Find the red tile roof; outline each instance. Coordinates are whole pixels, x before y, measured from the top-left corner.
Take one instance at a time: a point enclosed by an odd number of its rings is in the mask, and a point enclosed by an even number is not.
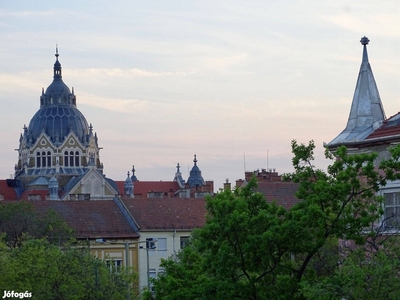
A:
[[[128,222],[119,208],[113,200],[83,201],[52,201],[49,200],[45,201],[30,201],[38,212],[44,213],[51,209],[59,213],[66,222],[75,232],[77,238],[110,238],[137,237],[140,235],[135,232]]]
[[[174,193],[179,190],[179,186],[177,182],[171,181],[135,181],[134,184],[134,193],[135,197],[147,197],[147,193],[150,192],[161,192],[165,194]],[[125,181],[114,181],[117,185],[120,194],[124,194],[124,185]]]
[[[400,135],[400,113],[395,114],[397,115],[392,116],[383,122],[383,124],[366,138],[365,141],[374,140],[372,139],[387,138],[389,139],[398,137],[399,139]]]
[[[297,199],[295,195],[298,189],[299,184],[291,182],[277,182],[259,181],[257,191],[265,195],[267,202],[272,202],[275,200],[277,204],[286,208],[289,209],[301,200]]]
[[[205,224],[205,217],[206,213],[205,204],[205,199],[186,199],[170,198],[156,199],[135,198],[131,199],[123,199],[123,201],[126,206],[141,228],[140,229],[145,231],[176,230],[189,230],[201,227]]]

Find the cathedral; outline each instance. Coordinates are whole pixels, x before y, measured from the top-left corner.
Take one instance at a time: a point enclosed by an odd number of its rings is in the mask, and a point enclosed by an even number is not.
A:
[[[141,182],[136,178],[134,167],[125,181],[115,181],[103,175],[103,165],[100,159],[100,149],[97,134],[93,131],[93,127],[77,107],[77,101],[74,88],[70,89],[63,81],[61,64],[59,60],[58,48],[56,48],[55,61],[53,71],[53,80],[46,90],[42,89],[40,100],[40,107],[30,121],[28,126],[24,125],[23,132],[19,138],[18,159],[14,172],[14,178],[0,184],[0,197],[7,200],[94,200],[111,199],[118,195],[125,195],[132,198],[136,196],[150,198],[178,197],[183,198],[199,198],[213,193],[213,181],[205,182],[197,165],[196,154],[193,159],[194,164],[187,182],[182,178],[178,164],[174,179],[170,181],[153,181]]]

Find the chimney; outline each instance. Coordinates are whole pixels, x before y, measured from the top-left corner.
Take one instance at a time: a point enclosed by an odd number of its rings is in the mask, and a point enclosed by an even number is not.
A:
[[[226,191],[227,190],[231,190],[231,183],[229,183],[229,179],[227,178],[226,177],[226,182],[224,184],[224,190]]]

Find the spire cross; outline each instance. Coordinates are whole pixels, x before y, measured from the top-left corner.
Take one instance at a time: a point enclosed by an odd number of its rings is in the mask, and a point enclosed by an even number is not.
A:
[[[177,166],[177,172],[180,172],[180,166],[178,162],[176,168]]]

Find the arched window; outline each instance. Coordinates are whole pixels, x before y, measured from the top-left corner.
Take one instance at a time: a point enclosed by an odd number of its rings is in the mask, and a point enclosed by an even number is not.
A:
[[[42,167],[46,167],[46,152],[43,151],[42,154]]]
[[[52,160],[51,153],[49,150],[47,153],[47,166],[50,167],[52,166],[51,161]]]
[[[70,151],[70,158],[69,156],[70,160],[70,165],[71,167],[74,166],[74,152],[72,151]]]
[[[37,152],[36,157],[36,167],[39,168],[41,167],[41,161],[40,152]]]
[[[68,151],[65,151],[64,154],[64,166],[68,167],[68,161],[69,163],[68,158]]]
[[[79,162],[80,160],[79,153],[77,150],[75,153],[75,166],[78,167],[79,167],[80,163]]]

